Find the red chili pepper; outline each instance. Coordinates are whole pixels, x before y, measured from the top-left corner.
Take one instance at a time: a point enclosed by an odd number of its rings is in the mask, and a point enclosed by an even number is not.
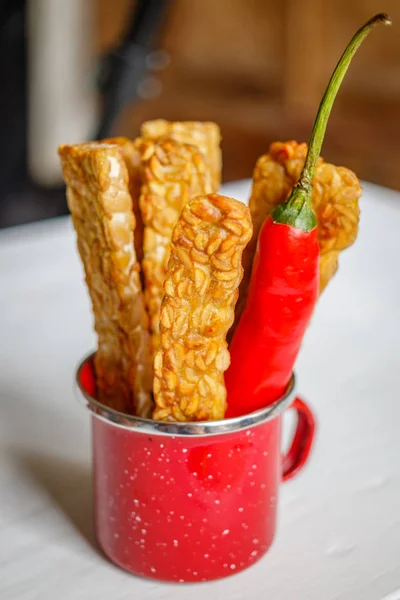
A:
[[[312,132],[304,167],[298,183],[294,188],[288,200],[273,211],[272,216],[267,218],[260,231],[246,306],[236,329],[230,348],[231,364],[225,375],[228,403],[227,417],[235,417],[264,407],[282,396],[289,382],[299,349],[318,297],[319,265],[319,253],[317,224],[311,201],[312,183],[328,120],[335,97],[353,56],[364,39],[377,23],[391,24],[391,19],[387,15],[379,14],[366,23],[353,37],[335,68],[319,108]]]

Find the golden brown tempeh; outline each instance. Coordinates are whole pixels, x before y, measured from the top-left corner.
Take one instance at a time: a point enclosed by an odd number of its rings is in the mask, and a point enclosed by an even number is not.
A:
[[[140,157],[135,147],[134,142],[124,137],[115,137],[102,140],[102,143],[112,144],[117,145],[120,149],[124,158],[128,170],[129,180],[129,191],[132,201],[132,206],[136,224],[134,234],[134,241],[137,261],[141,266],[143,257],[143,237],[144,229],[142,217],[139,205],[140,189],[141,185],[140,174]]]
[[[87,283],[93,306],[98,343],[98,349],[95,359],[95,367],[100,398],[115,409],[126,412],[136,412],[141,416],[148,416],[152,408],[151,390],[152,386],[151,344],[148,329],[148,320],[145,310],[134,246],[135,219],[128,187],[128,172],[120,148],[116,145],[93,142],[71,146],[60,146],[59,151],[65,181],[67,185],[67,200],[77,234],[79,251],[84,265]]]
[[[168,263],[172,233],[183,207],[189,199],[197,195],[211,192],[211,174],[202,154],[194,147],[167,139],[158,141],[139,138],[134,144],[141,157],[142,183],[140,199],[140,206],[145,227],[144,234],[144,256],[142,264],[145,282],[145,298],[150,320],[154,350],[159,347],[159,321],[161,304],[164,293],[163,287]]]
[[[210,122],[199,122],[195,121],[177,122],[170,122],[162,119],[144,122],[141,128],[141,135],[149,139],[158,140],[167,137],[181,143],[192,145],[199,149],[209,164],[212,175],[212,192],[217,192],[221,183],[221,173],[222,159],[220,146],[221,138],[220,129],[217,124]]]
[[[338,268],[339,253],[354,242],[358,232],[359,210],[358,202],[362,192],[359,181],[355,174],[347,168],[334,166],[319,159],[313,184],[312,200],[318,223],[318,230],[321,256],[320,265],[320,294]],[[231,336],[245,305],[251,273],[251,268],[260,228],[266,217],[274,207],[285,200],[300,177],[307,151],[307,144],[291,141],[271,143],[269,152],[258,159],[253,174],[253,186],[249,204],[253,223],[253,236],[243,255],[244,275],[240,289],[240,294],[235,317],[235,324],[230,333]]]
[[[173,234],[168,272],[164,287],[165,292],[160,315],[161,345],[155,356],[154,369],[154,393],[156,405],[153,418],[158,420],[181,421],[210,420],[223,419],[226,408],[226,391],[224,381],[224,372],[229,365],[230,360],[225,337],[232,324],[239,285],[243,274],[242,253],[251,236],[252,228],[249,209],[241,202],[222,196],[211,194],[190,200],[183,210]]]
[[[320,286],[319,291],[321,293],[334,275],[338,269],[338,265],[339,251],[332,251],[327,253],[320,256],[320,280],[319,284]]]

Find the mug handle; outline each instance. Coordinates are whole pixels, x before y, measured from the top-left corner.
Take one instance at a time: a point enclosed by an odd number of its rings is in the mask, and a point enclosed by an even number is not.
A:
[[[283,481],[287,481],[297,474],[297,473],[305,464],[309,457],[315,435],[315,419],[312,411],[306,403],[297,396],[290,408],[297,412],[297,426],[289,449],[283,458],[283,470],[282,477]]]

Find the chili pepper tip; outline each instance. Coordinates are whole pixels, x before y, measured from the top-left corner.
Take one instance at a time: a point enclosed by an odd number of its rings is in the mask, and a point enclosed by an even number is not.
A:
[[[376,15],[370,20],[371,23],[375,23],[377,24],[382,23],[386,25],[391,25],[392,23],[392,18],[386,13],[380,13]]]

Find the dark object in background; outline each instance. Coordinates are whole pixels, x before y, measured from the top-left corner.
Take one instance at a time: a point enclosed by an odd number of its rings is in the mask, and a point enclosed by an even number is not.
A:
[[[10,186],[23,175],[26,155],[26,46],[24,31],[25,0],[8,0],[2,2],[0,6],[0,80],[2,84],[2,91],[0,95],[0,129],[1,133],[0,156],[0,206],[2,206],[7,192]]]
[[[96,139],[100,139],[112,136],[113,132],[113,126],[118,116],[124,107],[138,98],[138,84],[144,77],[148,69],[147,58],[149,54],[154,48],[168,5],[169,0],[139,0],[137,3],[121,43],[102,60],[99,80],[100,88],[104,95],[104,103],[103,112]]]
[[[28,104],[27,63],[28,41],[25,37],[27,5],[26,0],[0,0],[0,79],[3,83],[0,99],[0,129],[1,133],[0,158],[0,228],[44,219],[68,213],[64,195],[64,187],[54,188],[42,188],[30,180],[27,165],[27,122]],[[128,27],[121,43],[101,61],[100,68],[99,86],[104,98],[103,112],[97,131],[92,133],[94,139],[111,136],[114,124],[121,110],[128,104],[137,99],[139,86],[150,67],[147,58],[150,52],[154,49],[168,4],[168,0],[140,0],[134,3],[134,9],[128,19]]]
[[[25,34],[27,0],[3,0],[0,5],[0,79],[2,86],[0,97],[0,130],[1,134],[0,155],[0,228],[43,219],[64,214],[67,212],[63,189],[49,190],[39,188],[30,181],[27,171],[27,105],[28,97],[27,74],[27,42]]]

